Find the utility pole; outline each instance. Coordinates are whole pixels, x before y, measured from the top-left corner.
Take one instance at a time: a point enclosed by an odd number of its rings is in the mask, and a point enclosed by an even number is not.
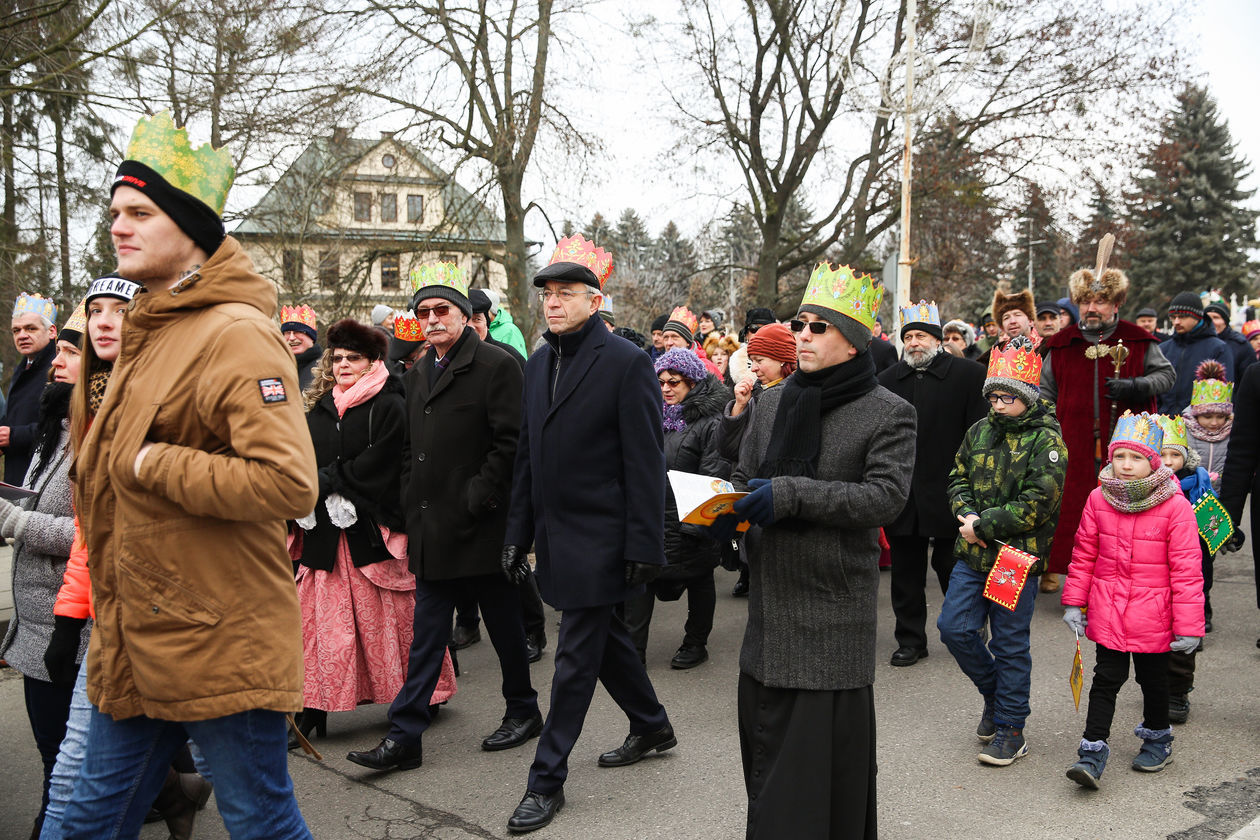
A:
[[[911,278],[910,239],[912,171],[913,101],[915,46],[917,22],[917,0],[906,0],[906,39],[903,48],[906,75],[904,97],[905,102],[904,117],[904,141],[901,183],[901,197],[900,254],[898,264],[898,287],[895,305],[898,311],[901,307],[911,305]]]
[[[1036,245],[1044,244],[1048,241],[1044,239],[1034,241],[1032,238],[1031,216],[1027,219],[1028,257],[1028,272],[1027,287],[1029,292],[1034,295],[1035,301],[1034,280],[1033,255],[1033,246]]]

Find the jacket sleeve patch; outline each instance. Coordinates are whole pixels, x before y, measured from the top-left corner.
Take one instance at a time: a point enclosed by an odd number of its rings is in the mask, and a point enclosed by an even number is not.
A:
[[[284,402],[287,401],[287,397],[284,385],[279,377],[259,379],[258,384],[264,404]]]

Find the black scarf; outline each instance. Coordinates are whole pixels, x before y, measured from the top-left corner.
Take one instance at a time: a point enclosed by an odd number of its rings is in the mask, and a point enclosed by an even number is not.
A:
[[[35,447],[36,466],[31,475],[31,485],[39,477],[58,454],[58,448],[63,430],[62,425],[64,419],[68,416],[70,399],[74,387],[72,383],[54,381],[47,384],[41,395]]]
[[[872,391],[877,385],[874,361],[869,351],[864,351],[848,362],[813,372],[798,370],[783,383],[781,396],[775,417],[770,442],[757,477],[790,476],[813,477],[816,473],[821,444],[822,415]]]

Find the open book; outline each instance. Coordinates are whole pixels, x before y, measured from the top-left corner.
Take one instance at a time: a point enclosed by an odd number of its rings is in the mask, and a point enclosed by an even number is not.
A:
[[[674,495],[680,522],[704,526],[711,525],[718,516],[733,513],[734,502],[748,494],[734,489],[730,481],[718,478],[674,470],[669,470],[667,474]],[[744,532],[751,526],[745,521],[738,524],[737,531]]]

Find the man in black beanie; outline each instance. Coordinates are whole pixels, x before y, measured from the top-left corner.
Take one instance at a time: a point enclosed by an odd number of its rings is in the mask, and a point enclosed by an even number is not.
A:
[[[652,362],[655,363],[656,359],[666,351],[663,339],[663,330],[669,319],[668,314],[662,314],[653,321],[651,325],[651,346],[648,351]]]
[[[1168,313],[1173,323],[1174,333],[1171,340],[1161,343],[1159,349],[1175,369],[1175,381],[1172,387],[1159,396],[1159,413],[1177,416],[1189,405],[1197,366],[1207,359],[1214,359],[1224,364],[1229,381],[1234,381],[1234,358],[1228,347],[1217,335],[1211,320],[1206,317],[1202,300],[1197,293],[1187,291],[1177,294],[1168,305]]]
[[[1230,325],[1231,314],[1229,304],[1219,298],[1214,298],[1204,309],[1205,316],[1212,322],[1218,338],[1225,342],[1233,356],[1235,381],[1240,381],[1247,367],[1256,360],[1255,352],[1246,338]]]
[[[739,334],[741,344],[746,343],[749,337],[754,334],[762,327],[773,323],[777,323],[777,319],[771,309],[758,307],[746,310],[744,325]]]

